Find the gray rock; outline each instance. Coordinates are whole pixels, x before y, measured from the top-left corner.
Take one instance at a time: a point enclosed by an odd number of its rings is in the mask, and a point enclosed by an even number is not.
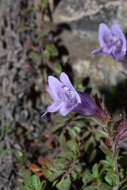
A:
[[[64,0],[59,3],[58,6],[55,11],[54,16],[54,22],[57,23],[67,23],[71,26],[72,30],[79,32],[82,34],[86,33],[88,34],[91,32],[96,32],[98,25],[100,22],[104,22],[110,24],[117,21],[120,21],[120,19],[122,15],[123,0],[113,0],[109,1],[105,0]]]
[[[79,77],[83,77],[90,76],[91,87],[92,86],[114,85],[120,82],[126,78],[127,73],[123,65],[119,62],[114,61],[111,56],[107,56],[99,55],[95,57],[91,56],[91,51],[95,49],[99,46],[98,41],[98,26],[100,22],[106,22],[109,26],[114,23],[120,23],[125,31],[127,27],[127,21],[126,23],[127,15],[126,11],[127,9],[127,0],[123,1],[124,0],[113,0],[109,1],[105,0],[64,0],[59,3],[54,13],[54,22],[57,24],[63,23],[67,23],[71,27],[72,31],[69,32],[65,31],[62,34],[63,42],[68,49],[69,50],[70,60],[75,75]]]
[[[90,52],[98,46],[97,38],[92,37],[83,37],[85,38],[80,37],[76,34],[71,33],[67,32],[64,32],[62,36],[65,46],[67,46],[69,50],[70,58],[70,60],[75,76],[83,78],[88,77],[90,77],[90,85],[94,87],[100,87],[104,85],[107,86],[115,85],[125,79],[126,79],[127,74],[127,70],[125,70],[124,64],[121,63],[113,60],[111,56],[105,56],[101,54],[97,56],[92,56]]]

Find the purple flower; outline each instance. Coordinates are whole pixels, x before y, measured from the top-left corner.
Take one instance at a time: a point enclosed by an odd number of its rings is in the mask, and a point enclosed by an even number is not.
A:
[[[52,76],[49,76],[48,78],[48,82],[49,86],[48,91],[53,101],[53,103],[49,106],[48,106],[47,110],[44,114],[44,115],[48,112],[54,112],[59,111],[59,113],[63,116],[67,115],[70,112],[77,106],[77,104],[81,103],[81,100],[79,95],[74,88],[71,83],[68,77],[65,73],[61,73],[60,78],[60,80]]]
[[[105,112],[98,106],[88,94],[84,93],[79,93],[81,99],[81,103],[78,104],[73,110],[73,112],[76,112],[81,114],[85,116],[88,116],[93,117],[97,119],[103,123],[105,123],[107,118],[107,116]]]
[[[63,116],[67,115],[70,112],[76,112],[81,114],[85,116],[93,116],[97,118],[102,121],[105,121],[106,117],[106,115],[104,111],[100,109],[92,99],[92,98],[85,93],[79,93],[75,90],[70,81],[68,77],[65,73],[61,73],[60,78],[60,80],[52,76],[49,76],[48,79],[49,86],[48,91],[53,101],[51,105],[49,106],[48,107],[46,111],[43,115],[43,116],[49,112],[54,112],[59,111],[59,113]]]
[[[117,60],[122,60],[125,56],[127,49],[127,44],[125,36],[121,29],[119,25],[117,24],[112,25],[111,30],[106,24],[102,23],[99,26],[99,30],[98,39],[100,44],[100,48],[98,48],[91,53],[94,55],[96,55],[98,53],[103,53],[107,55],[112,55],[113,58]]]

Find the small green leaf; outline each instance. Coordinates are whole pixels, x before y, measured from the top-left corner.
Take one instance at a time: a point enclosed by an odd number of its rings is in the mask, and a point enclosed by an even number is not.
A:
[[[113,160],[107,156],[106,159],[107,160],[102,160],[100,161],[102,165],[106,166],[104,167],[107,168],[112,169],[113,172],[114,163],[113,165]]]
[[[77,163],[75,167],[75,171],[77,174],[81,174],[82,170],[82,167],[80,163]]]
[[[62,147],[66,147],[66,139],[64,135],[65,134],[61,134],[59,138],[59,142]]]
[[[99,147],[103,153],[111,158],[112,158],[112,153],[108,148],[107,146],[106,148],[106,146],[102,141]]]
[[[74,181],[75,179],[76,181],[77,175],[77,174],[74,170],[73,172],[72,170],[71,175]]]
[[[77,135],[76,130],[75,132],[74,128],[68,128],[69,135],[70,135],[72,139],[76,139]]]
[[[110,185],[113,186],[116,184],[116,175],[110,172],[107,172],[106,176],[105,177],[106,182]]]
[[[23,177],[24,181],[24,185],[23,185],[17,188],[19,189],[16,190],[44,190],[46,185],[46,181],[44,180],[41,182],[39,177],[35,175],[33,175],[31,176],[29,171],[28,171],[24,169],[22,172]]]
[[[93,180],[93,177],[91,173],[87,168],[83,173],[82,178],[82,180],[84,187]]]
[[[41,183],[40,182],[39,177],[38,177],[35,175],[33,175],[32,178],[32,184],[35,190],[40,190]]]
[[[54,69],[56,73],[60,74],[62,70],[62,68],[60,64],[59,63],[55,63],[54,65]]]
[[[16,154],[16,159],[19,161],[23,160],[23,153],[19,150],[17,148],[16,152],[15,156]]]
[[[67,145],[71,152],[72,151],[76,156],[78,149],[78,145],[75,140],[69,140],[67,143]]]
[[[32,51],[29,56],[30,56],[31,59],[36,62],[40,62],[41,61],[41,57],[40,54]]]
[[[43,30],[39,30],[41,31],[39,32],[37,40],[40,41],[42,39],[48,34],[49,30],[47,29],[41,29]]]
[[[71,186],[71,180],[69,175],[66,179],[62,180],[58,183],[57,184],[56,186],[58,190],[69,190]]]
[[[96,164],[95,163],[92,169],[92,174],[94,178],[98,178],[99,176],[98,165]]]
[[[44,52],[44,57],[49,60],[51,57],[54,57],[58,55],[58,52],[56,48],[53,44],[49,44],[47,45],[46,46]]]

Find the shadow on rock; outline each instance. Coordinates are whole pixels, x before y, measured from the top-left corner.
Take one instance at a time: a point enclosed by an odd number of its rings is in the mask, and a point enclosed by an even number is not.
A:
[[[113,86],[109,88],[102,88],[101,90],[102,94],[104,94],[105,99],[105,103],[106,107],[111,114],[112,114],[117,111],[121,111],[119,112],[125,111],[127,114],[127,80],[123,80],[125,81],[119,83],[115,86]]]

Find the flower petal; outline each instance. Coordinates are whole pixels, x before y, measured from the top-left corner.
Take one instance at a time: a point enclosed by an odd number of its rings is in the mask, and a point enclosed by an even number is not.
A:
[[[90,96],[85,93],[79,93],[81,99],[81,103],[76,106],[73,110],[75,112],[80,113],[86,116],[94,116],[98,114],[99,108]]]
[[[61,94],[63,94],[62,83],[56,78],[52,76],[49,76],[48,78],[48,82],[49,86],[48,91],[54,101],[57,101],[60,97],[64,96]]]
[[[100,48],[97,48],[90,53],[93,55],[95,55],[102,52],[103,48],[102,47],[98,47]]]
[[[62,72],[60,76],[60,78],[61,82],[71,90],[75,95],[78,103],[81,103],[81,100],[79,95],[74,88],[71,83],[69,78],[68,77],[66,73]]]
[[[98,41],[99,39],[100,46],[104,49],[105,53],[109,54],[109,51],[108,53],[109,49],[110,43],[112,36],[111,30],[110,30],[106,24],[102,23],[99,25],[99,26]]]
[[[48,105],[47,111],[50,112],[54,112],[58,111],[61,106],[61,104],[56,103],[58,102],[53,102],[49,107]]]
[[[116,36],[121,42],[122,44],[121,50],[117,51],[118,50],[115,51],[114,49],[113,54],[114,58],[116,58],[118,60],[124,58],[125,55],[127,50],[127,43],[124,33],[123,33],[121,28],[120,25],[116,24],[115,24],[111,27],[112,35]]]
[[[64,101],[61,105],[60,110],[59,108],[59,113],[63,116],[65,116],[70,112],[73,110],[74,106],[70,105],[65,102]]]
[[[54,102],[49,106],[48,106],[47,110],[41,115],[42,119],[48,112],[55,112],[59,110],[61,105],[56,102]]]

